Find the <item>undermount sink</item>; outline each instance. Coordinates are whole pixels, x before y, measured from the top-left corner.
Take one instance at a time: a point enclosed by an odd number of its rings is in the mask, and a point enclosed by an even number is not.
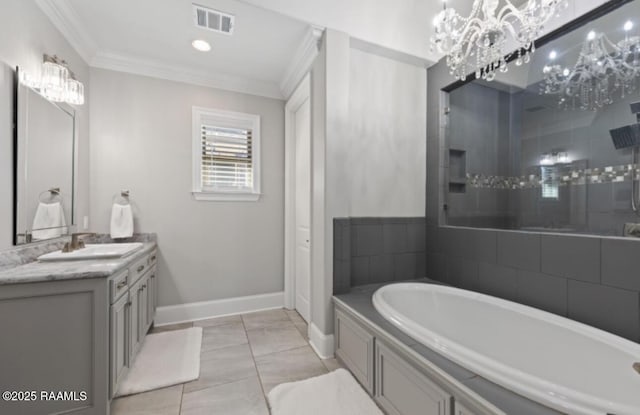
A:
[[[60,250],[43,255],[37,258],[40,261],[59,261],[78,260],[101,259],[108,259],[119,258],[143,248],[143,243],[112,243],[110,244],[88,244],[83,248],[70,252],[65,253]]]

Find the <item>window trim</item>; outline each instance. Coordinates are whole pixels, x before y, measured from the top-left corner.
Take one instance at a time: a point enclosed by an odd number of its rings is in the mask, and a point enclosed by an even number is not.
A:
[[[259,201],[261,194],[261,159],[261,152],[260,148],[261,140],[261,120],[259,115],[193,106],[192,111],[192,194],[196,201]],[[202,185],[201,169],[202,165],[201,134],[201,126],[203,122],[209,122],[221,127],[248,128],[252,129],[252,144],[253,148],[252,161],[253,186],[252,190],[214,189],[204,189]]]

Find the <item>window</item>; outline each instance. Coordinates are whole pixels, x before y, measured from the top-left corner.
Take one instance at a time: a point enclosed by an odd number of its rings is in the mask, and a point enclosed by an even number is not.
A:
[[[559,198],[558,170],[556,167],[541,167],[541,172],[542,190],[541,194],[543,199],[547,199],[558,200]]]
[[[258,201],[260,194],[260,117],[257,115],[193,107],[193,193],[196,200],[243,201]]]

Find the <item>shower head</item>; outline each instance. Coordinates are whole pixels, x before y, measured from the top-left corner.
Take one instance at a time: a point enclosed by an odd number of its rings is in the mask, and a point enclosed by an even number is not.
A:
[[[632,114],[636,115],[638,119],[638,123],[610,130],[610,134],[614,145],[616,149],[622,149],[640,146],[640,102],[630,104]]]
[[[640,146],[640,124],[635,124],[611,130],[610,131],[614,146],[617,150],[622,149],[638,146]]]

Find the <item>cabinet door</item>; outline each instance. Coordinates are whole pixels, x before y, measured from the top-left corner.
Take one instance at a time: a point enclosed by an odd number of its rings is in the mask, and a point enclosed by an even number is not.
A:
[[[127,372],[129,353],[129,295],[125,294],[115,303],[110,307],[110,398],[115,394],[119,382]]]
[[[148,319],[149,321],[148,312],[148,304],[149,282],[149,273],[141,278],[142,283],[140,287],[139,313],[139,333],[140,343],[144,338],[148,329]]]
[[[369,333],[339,310],[336,310],[335,319],[336,354],[370,394],[373,394],[374,380],[374,339],[373,335]]]
[[[137,283],[132,286],[129,294],[130,298],[129,333],[129,366],[131,365],[137,353],[141,343],[140,328],[140,301],[142,289],[142,278]]]
[[[157,269],[155,266],[151,269],[150,273],[148,285],[148,294],[147,298],[148,306],[148,310],[147,319],[148,317],[147,326],[150,327],[155,319],[155,314],[157,306],[157,288],[158,284],[157,273]]]
[[[452,397],[435,384],[424,375],[405,362],[381,342],[376,342],[376,367],[375,398],[389,415],[449,415],[451,411]]]

